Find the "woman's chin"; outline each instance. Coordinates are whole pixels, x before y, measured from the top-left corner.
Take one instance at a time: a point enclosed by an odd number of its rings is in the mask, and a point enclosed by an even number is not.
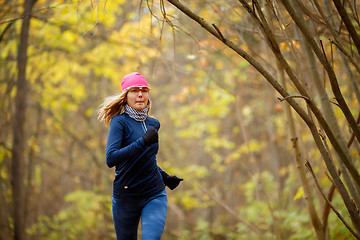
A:
[[[134,105],[134,109],[139,110],[137,111],[143,110],[146,106],[142,104],[141,105],[139,104],[135,106]]]

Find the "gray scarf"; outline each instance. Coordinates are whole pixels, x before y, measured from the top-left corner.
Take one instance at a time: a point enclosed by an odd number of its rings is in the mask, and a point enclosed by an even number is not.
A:
[[[144,121],[147,117],[147,115],[148,107],[145,107],[145,108],[141,110],[137,110],[131,107],[127,104],[125,106],[125,113],[129,115],[132,118],[137,121]]]

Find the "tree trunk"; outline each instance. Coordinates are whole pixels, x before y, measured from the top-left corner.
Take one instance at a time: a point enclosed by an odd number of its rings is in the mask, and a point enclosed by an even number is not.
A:
[[[4,189],[3,182],[0,186],[1,187],[0,196],[0,240],[6,240],[11,239],[11,236],[9,224],[9,213],[7,209],[8,205],[5,198],[5,191],[2,190]],[[5,158],[6,160],[4,161],[8,161],[8,159],[7,159],[9,154],[6,154]]]
[[[14,233],[14,240],[21,240],[25,239],[24,212],[24,178],[23,180],[24,172],[24,152],[26,143],[25,132],[26,111],[27,105],[27,95],[29,91],[29,87],[26,78],[27,52],[29,32],[31,15],[31,10],[36,0],[26,0],[24,3],[24,15],[21,29],[20,42],[17,59],[18,75],[17,83],[16,84],[17,90],[15,98],[15,109],[13,119],[13,129],[12,168],[12,187],[13,209]]]
[[[297,168],[301,183],[304,193],[304,197],[306,201],[308,210],[312,224],[316,233],[318,240],[326,240],[324,229],[316,211],[314,203],[314,199],[312,194],[310,185],[306,175],[305,167],[301,149],[300,149],[298,136],[296,130],[295,122],[292,114],[290,105],[286,104],[285,109],[289,126],[290,136],[295,154],[295,159],[297,166]],[[277,64],[278,69],[279,73],[279,78],[280,78],[284,88],[286,89],[285,77],[280,64]]]

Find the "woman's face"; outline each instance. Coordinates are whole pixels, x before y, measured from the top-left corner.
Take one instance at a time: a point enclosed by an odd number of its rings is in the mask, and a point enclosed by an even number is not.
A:
[[[126,100],[128,105],[133,108],[137,110],[141,110],[145,108],[148,104],[149,98],[149,89],[145,87],[132,87],[127,94],[127,96]]]

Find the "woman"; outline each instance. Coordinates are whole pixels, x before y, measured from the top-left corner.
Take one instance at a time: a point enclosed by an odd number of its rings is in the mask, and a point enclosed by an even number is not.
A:
[[[160,125],[158,120],[149,116],[150,106],[149,93],[150,89],[145,78],[139,73],[135,72],[125,76],[121,82],[122,93],[117,95],[106,98],[99,110],[99,119],[109,125],[109,130],[106,148],[106,162],[109,168],[115,167],[115,177],[113,185],[113,196],[112,205],[113,217],[117,238],[119,240],[128,240],[137,239],[137,231],[140,218],[141,216],[141,232],[142,240],[155,240],[160,239],[164,228],[167,210],[167,197],[165,189],[165,184],[172,190],[177,187],[182,179],[175,176],[170,176],[159,167],[157,165],[156,156],[159,148],[158,139],[158,132]]]

